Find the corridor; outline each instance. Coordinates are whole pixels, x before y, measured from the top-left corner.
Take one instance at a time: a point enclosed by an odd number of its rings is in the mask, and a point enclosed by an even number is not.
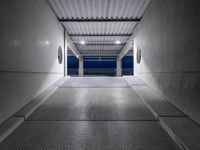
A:
[[[146,105],[140,98],[137,93],[132,87],[145,87],[146,85],[140,80],[136,78],[128,81],[123,77],[79,77],[75,78],[71,77],[61,84],[56,84],[53,86],[59,86],[57,90],[29,117],[25,120],[23,124],[18,128],[0,144],[0,149],[5,150],[18,150],[42,150],[46,149],[50,150],[79,149],[113,149],[156,150],[172,150],[179,149],[167,133],[161,126],[156,116],[150,111]],[[178,113],[176,109],[170,107],[171,111],[174,111],[175,115]],[[20,111],[19,113],[15,115],[19,117]]]
[[[200,150],[200,27],[200,0],[195,0],[0,0],[0,127],[0,150]]]

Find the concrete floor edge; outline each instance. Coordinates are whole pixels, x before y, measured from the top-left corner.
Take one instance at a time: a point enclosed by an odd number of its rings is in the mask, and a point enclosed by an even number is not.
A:
[[[24,118],[22,117],[10,117],[10,118],[0,125],[0,143],[4,141],[8,136],[24,122]]]
[[[0,125],[0,143],[3,141],[16,129],[32,114],[50,97],[59,87],[62,84],[70,77],[66,76],[68,77],[64,77],[55,82],[55,83],[48,88],[37,96],[30,102],[22,108],[11,117],[5,121],[1,124]]]
[[[138,90],[135,90],[137,94],[151,112],[158,120],[163,129],[164,129],[173,140],[178,146],[181,150],[193,150],[195,149],[191,149],[190,146],[189,146],[183,141],[181,137],[178,136],[180,135],[175,134],[177,133],[173,131],[172,127],[166,123],[164,119],[161,119],[169,116],[159,116],[159,114],[157,114],[154,110],[140,95],[137,91]],[[193,122],[193,120],[187,116],[172,104],[171,103],[169,103],[182,113],[185,115],[183,116],[172,116],[175,117],[179,118],[181,117],[186,118],[192,121],[191,122],[191,123],[196,125],[196,122]],[[133,86],[131,86],[131,85],[127,78],[125,78],[126,80],[133,90],[134,90]],[[148,86],[149,87],[147,83],[146,86]],[[157,92],[154,94],[158,94]],[[152,90],[154,91],[153,88]],[[200,131],[200,126],[199,129]]]
[[[179,147],[181,150],[193,150],[189,148],[188,147],[176,134],[172,129],[171,127],[166,124],[166,122],[159,117],[159,122],[160,124],[163,128],[174,141]]]

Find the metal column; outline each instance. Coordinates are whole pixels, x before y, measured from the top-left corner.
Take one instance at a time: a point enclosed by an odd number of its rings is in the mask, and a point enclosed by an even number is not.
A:
[[[117,59],[116,70],[116,76],[122,76],[122,64],[121,59]]]
[[[79,58],[79,76],[84,76],[83,63],[83,58],[81,58],[83,57]]]

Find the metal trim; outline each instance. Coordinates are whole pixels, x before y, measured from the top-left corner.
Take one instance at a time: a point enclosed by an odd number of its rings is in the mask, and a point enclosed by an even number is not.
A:
[[[142,19],[140,18],[85,18],[87,19],[81,18],[61,18],[63,19],[58,18],[59,22],[138,22]]]

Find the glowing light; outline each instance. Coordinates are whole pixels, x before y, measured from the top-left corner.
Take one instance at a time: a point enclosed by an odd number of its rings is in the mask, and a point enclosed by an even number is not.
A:
[[[80,44],[84,45],[85,43],[85,41],[81,41]]]
[[[121,44],[121,41],[118,40],[114,43],[118,44]]]
[[[45,42],[46,45],[49,45],[50,43],[47,39]]]

